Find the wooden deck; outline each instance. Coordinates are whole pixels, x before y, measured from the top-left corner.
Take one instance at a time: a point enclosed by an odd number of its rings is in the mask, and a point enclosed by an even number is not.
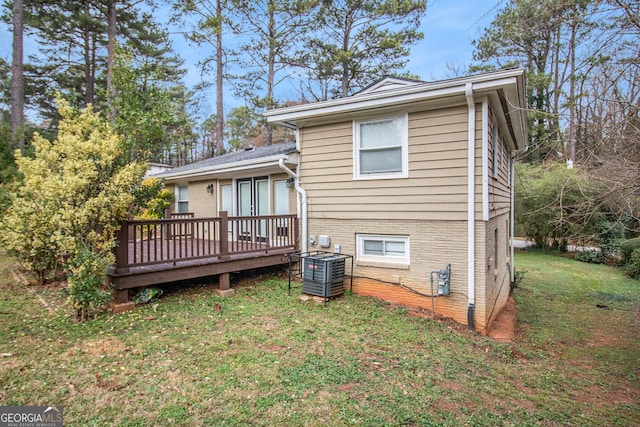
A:
[[[155,220],[130,220],[123,223],[119,235],[115,266],[110,269],[109,279],[116,289],[117,302],[126,302],[128,289],[200,277],[220,275],[220,289],[228,289],[228,273],[287,263],[286,255],[297,251],[299,238],[298,223],[295,215],[254,216],[250,217],[228,217],[226,212],[221,212],[221,217],[203,218],[183,217]]]

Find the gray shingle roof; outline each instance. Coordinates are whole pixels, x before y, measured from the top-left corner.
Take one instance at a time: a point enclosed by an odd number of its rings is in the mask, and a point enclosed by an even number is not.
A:
[[[261,158],[265,158],[282,154],[288,154],[296,151],[296,142],[290,142],[288,143],[282,143],[269,146],[257,147],[250,150],[242,150],[222,155],[218,157],[210,158],[179,167],[154,175],[154,177],[162,177],[166,175],[172,175],[176,173],[200,170],[210,168],[217,166],[231,164]]]

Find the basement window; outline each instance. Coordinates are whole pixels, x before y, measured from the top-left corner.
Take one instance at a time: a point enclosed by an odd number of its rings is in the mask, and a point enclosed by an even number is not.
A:
[[[410,262],[410,257],[409,236],[385,235],[356,234],[357,246],[357,261],[396,264],[408,265]]]

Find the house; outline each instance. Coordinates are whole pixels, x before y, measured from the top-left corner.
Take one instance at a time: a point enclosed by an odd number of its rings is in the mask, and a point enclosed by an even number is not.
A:
[[[524,70],[511,69],[435,82],[422,82],[388,77],[349,97],[271,110],[264,114],[269,122],[293,129],[296,135],[297,167],[294,177],[301,223],[301,251],[320,249],[355,255],[353,288],[356,293],[375,296],[384,300],[431,309],[479,331],[485,332],[507,300],[514,273],[513,252],[509,242],[513,231],[513,195],[514,153],[527,147],[527,131]],[[432,290],[430,279],[434,271],[443,270],[450,265],[449,292]],[[200,197],[204,192],[205,181],[193,189]],[[233,186],[230,175],[216,187]],[[238,186],[246,178],[236,179],[235,195],[242,191]],[[277,179],[287,177],[274,166]],[[189,204],[196,202],[189,185]],[[200,200],[194,209],[204,209]]]
[[[154,174],[175,194],[170,216],[164,219],[124,221],[119,231],[115,265],[109,270],[109,280],[115,289],[114,311],[130,309],[129,290],[169,282],[207,276],[217,276],[220,294],[230,294],[229,275],[233,272],[288,263],[287,255],[299,251],[299,234],[297,193],[294,189],[298,155],[295,142],[239,151]]]
[[[181,213],[191,212],[197,217],[215,216],[225,210],[230,215],[245,216],[291,214],[297,212],[296,192],[292,187],[298,160],[298,153],[294,142],[275,145],[245,149],[179,167],[154,175],[154,177],[162,179],[166,186],[174,192],[172,212]]]

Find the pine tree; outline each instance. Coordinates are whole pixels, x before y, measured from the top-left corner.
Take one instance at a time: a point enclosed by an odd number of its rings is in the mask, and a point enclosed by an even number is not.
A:
[[[338,0],[336,1],[323,1],[314,18],[316,25],[315,30],[306,40],[308,54],[299,65],[305,67],[313,85],[308,87],[316,99],[325,99],[330,96],[347,96],[381,78],[402,70],[407,63],[410,46],[423,38],[423,34],[419,30],[420,20],[426,9],[426,0],[389,0],[385,1],[365,0]]]

